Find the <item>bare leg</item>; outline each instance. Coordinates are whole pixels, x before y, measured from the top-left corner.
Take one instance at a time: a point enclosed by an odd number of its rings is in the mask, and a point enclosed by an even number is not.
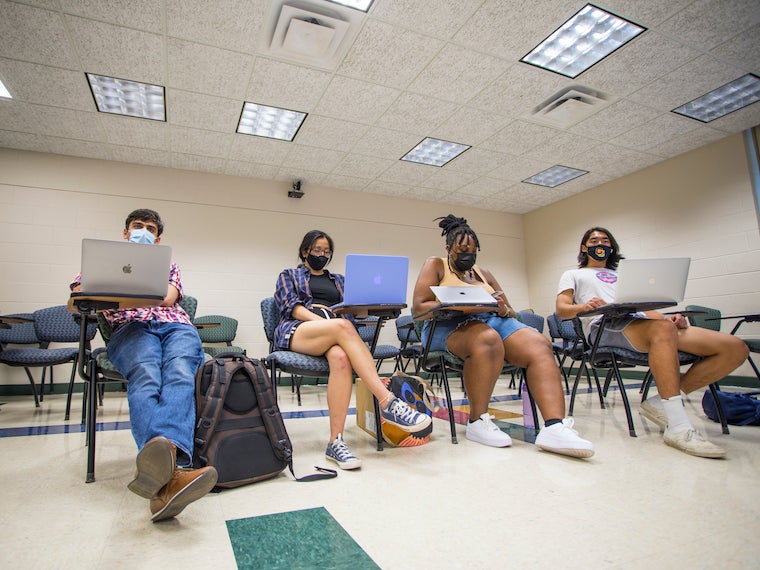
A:
[[[749,354],[749,350],[746,344],[739,338],[728,334],[697,327],[689,327],[678,330],[678,349],[704,357],[700,361],[691,366],[681,379],[681,388],[686,394],[721,379],[734,370],[746,360]]]
[[[509,336],[504,342],[505,355],[508,362],[527,369],[527,379],[528,385],[544,420],[553,419],[561,419],[565,417],[565,403],[560,372],[548,339],[533,329],[520,329]]]
[[[336,345],[343,350],[351,366],[382,405],[386,404],[392,393],[386,389],[377,372],[374,359],[352,323],[345,318],[309,321],[302,323],[295,331],[291,340],[291,348],[295,351],[315,356],[326,355],[329,350]]]
[[[648,361],[657,386],[660,397],[665,399],[680,395],[680,368],[677,356],[678,342],[678,330],[672,321],[665,319],[636,319],[623,329],[625,335],[637,350],[649,353]]]
[[[338,434],[344,433],[345,423],[351,396],[353,379],[351,367],[346,354],[339,346],[332,346],[325,355],[330,365],[327,390],[327,399],[330,422],[330,441],[334,440]]]
[[[464,361],[464,378],[467,395],[470,405],[470,420],[477,420],[482,414],[487,412],[490,399],[496,382],[503,367],[504,359],[504,350],[500,337],[496,331],[484,323],[474,321],[464,325],[449,335],[447,342],[447,349]]]

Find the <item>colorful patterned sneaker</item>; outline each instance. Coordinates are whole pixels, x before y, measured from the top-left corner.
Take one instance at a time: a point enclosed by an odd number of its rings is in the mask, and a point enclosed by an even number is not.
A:
[[[685,430],[677,433],[673,433],[666,429],[664,435],[664,442],[668,445],[691,455],[708,458],[722,458],[726,455],[726,451],[722,448],[709,442],[701,433],[694,429]]]
[[[430,417],[425,414],[416,411],[397,397],[393,397],[388,404],[386,408],[381,410],[381,415],[383,420],[411,433],[416,433],[430,426],[432,421]]]
[[[348,470],[356,469],[361,467],[361,460],[352,454],[345,443],[342,437],[342,434],[338,434],[335,440],[329,443],[325,451],[326,458],[336,463],[341,469]]]
[[[592,443],[581,438],[573,428],[574,422],[574,418],[565,418],[559,423],[541,429],[535,441],[535,445],[539,448],[546,451],[578,458],[588,458],[594,455],[594,447]]]
[[[467,424],[466,431],[466,438],[473,441],[486,445],[496,447],[506,447],[511,446],[512,442],[510,436],[502,431],[492,422],[493,416],[487,413],[483,413],[478,420]]]
[[[640,411],[641,415],[658,426],[661,430],[665,430],[668,423],[668,419],[664,409],[655,407],[647,399],[640,404]]]

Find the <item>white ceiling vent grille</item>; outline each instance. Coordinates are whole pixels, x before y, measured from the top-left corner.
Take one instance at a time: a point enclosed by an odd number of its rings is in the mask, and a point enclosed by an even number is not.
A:
[[[564,129],[577,123],[612,103],[611,97],[599,91],[580,85],[572,85],[563,89],[533,109],[531,116],[531,120],[547,125]]]
[[[296,63],[306,64],[328,70],[335,70],[356,38],[365,17],[364,13],[337,5],[327,6],[293,0],[278,0],[272,3],[268,27],[262,35],[261,49],[274,57]]]

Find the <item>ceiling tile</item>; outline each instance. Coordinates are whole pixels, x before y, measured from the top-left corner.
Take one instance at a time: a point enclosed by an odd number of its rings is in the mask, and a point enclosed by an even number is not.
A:
[[[167,110],[167,118],[173,124],[207,130],[231,133],[236,131],[243,104],[240,100],[222,98],[204,94],[196,93],[170,88],[166,92]]]
[[[159,35],[110,24],[103,23],[67,15],[66,22],[71,32],[72,40],[79,54],[84,71],[118,78],[160,85],[165,85],[164,67],[165,57],[163,38]]]
[[[440,139],[463,144],[476,145],[487,139],[510,122],[513,118],[500,115],[487,111],[470,107],[460,107],[445,121],[430,132],[429,136]]]
[[[334,76],[314,111],[318,114],[327,116],[366,124],[370,124],[377,120],[393,102],[400,92],[395,89],[376,84],[340,76]]]
[[[447,193],[452,192],[461,188],[468,184],[478,177],[473,173],[454,171],[443,167],[437,169],[433,174],[420,184],[423,187],[435,189],[442,193]]]
[[[485,175],[499,167],[503,162],[506,154],[481,148],[472,147],[443,167],[451,170],[472,173],[478,175]]]
[[[354,154],[347,154],[344,158],[334,169],[333,174],[356,177],[357,178],[373,179],[390,166],[394,162],[390,160]]]
[[[264,0],[221,0],[210,3],[204,0],[166,0],[166,22],[168,35],[214,46],[228,48],[247,53],[253,53],[259,37],[263,31],[261,26],[270,3]]]
[[[99,119],[109,143],[131,147],[139,147],[151,151],[168,149],[169,135],[170,126],[163,122],[123,116],[109,115],[104,113],[99,115]]]
[[[614,177],[618,177],[646,167],[660,161],[661,158],[653,155],[632,150],[608,143],[601,143],[586,157],[577,159],[573,167]]]
[[[511,182],[518,182],[536,174],[556,164],[556,161],[546,161],[535,159],[529,156],[514,157],[516,156],[505,155],[499,167],[490,173],[492,177]]]
[[[568,129],[572,132],[600,140],[608,140],[645,123],[659,116],[661,112],[646,106],[626,100],[620,100],[603,109],[586,119]]]
[[[724,42],[725,38],[736,34],[754,26],[760,22],[760,4],[755,0],[697,0],[658,27],[662,32],[679,37],[686,43],[708,50]]]
[[[362,191],[370,193],[391,196],[401,196],[407,193],[410,189],[410,187],[406,185],[390,182],[379,180],[372,180]]]
[[[575,157],[584,155],[593,151],[592,149],[598,145],[600,141],[580,135],[565,132],[561,132],[555,136],[525,153],[525,157],[541,161],[551,162],[568,165]]]
[[[181,153],[190,155],[207,156],[215,158],[226,157],[234,135],[177,126],[172,126],[170,132],[170,141],[172,153]]]
[[[656,26],[675,14],[693,2],[695,0],[670,0],[666,3],[661,0],[636,0],[634,3],[629,0],[605,0],[604,9],[614,13],[637,24],[647,27]]]
[[[309,184],[317,185],[322,184],[327,175],[323,172],[314,171],[297,167],[283,166],[278,169],[278,171],[274,178],[275,180],[288,183],[288,189],[290,189],[291,185],[294,180],[301,180],[302,184],[302,190],[307,193]]]
[[[47,137],[46,145],[50,153],[59,154],[104,160],[112,160],[113,158],[109,145],[105,145],[101,143],[93,142],[82,140],[74,140],[65,138],[53,137]]]
[[[743,75],[741,70],[728,66],[711,56],[704,55],[688,63],[682,67],[668,74],[633,93],[629,96],[630,100],[664,111],[669,111],[721,86],[726,83]]]
[[[478,2],[463,2],[459,0],[395,0],[376,2],[371,11],[371,18],[401,27],[405,27],[441,39],[450,39],[466,19],[478,8]]]
[[[695,121],[669,112],[660,116],[646,123],[612,139],[611,143],[636,150],[649,151],[655,154],[651,149],[656,146],[666,142],[671,139],[689,132],[697,128],[699,124]]]
[[[512,122],[481,144],[482,148],[501,152],[514,155],[521,155],[533,148],[547,141],[555,135],[560,134],[554,129],[520,120]]]
[[[710,127],[699,124],[692,130],[680,135],[675,136],[663,142],[648,149],[650,153],[665,157],[673,157],[713,142],[725,136],[725,132],[720,131]]]
[[[377,126],[409,133],[424,135],[443,122],[457,109],[457,105],[437,99],[412,93],[402,93],[376,122]]]
[[[15,100],[44,105],[64,107],[85,111],[91,111],[96,108],[85,75],[78,71],[68,70],[19,61],[0,58],[0,77],[13,96]]]
[[[408,190],[404,196],[411,199],[414,199],[437,202],[446,196],[447,193],[435,188],[419,187],[414,187]]]
[[[62,18],[59,13],[11,2],[1,2],[0,7],[0,56],[67,68],[76,68],[77,58],[75,51],[69,43]]]
[[[255,60],[252,76],[245,97],[247,101],[299,111],[308,112],[314,108],[330,81],[332,75],[326,72],[259,57]]]
[[[470,99],[505,71],[509,64],[500,59],[492,57],[473,51],[449,44],[444,47],[408,87],[410,91],[453,102],[466,101]]]
[[[292,144],[289,152],[280,167],[291,168],[294,170],[310,170],[316,172],[329,173],[346,154],[343,152],[313,147],[296,144]]]
[[[370,183],[370,179],[332,173],[326,176],[323,182],[327,186],[354,191],[361,191]]]
[[[476,50],[513,61],[519,60],[549,35],[582,6],[570,0],[535,0],[531,2],[521,2],[498,0],[487,0],[464,24],[454,38],[455,42]]]
[[[407,185],[420,185],[440,168],[433,166],[408,162],[399,160],[394,163],[379,175],[379,180]]]
[[[33,151],[40,152],[50,152],[46,144],[45,137],[35,134],[5,130],[0,130],[0,147],[7,148]],[[0,107],[1,112],[3,107]]]
[[[368,129],[367,125],[311,114],[305,120],[298,132],[295,140],[300,144],[343,151],[356,150],[357,143]]]
[[[516,63],[509,68],[504,74],[478,94],[469,102],[471,106],[509,117],[530,116],[533,109],[559,90],[572,84],[569,79],[558,75],[526,64]]]
[[[275,177],[278,171],[278,167],[271,165],[234,160],[228,160],[225,166],[225,174],[249,178],[272,179]]]
[[[370,20],[365,25],[337,71],[341,74],[394,87],[404,87],[410,83],[443,45],[441,41],[404,29],[377,21]]]
[[[639,89],[700,56],[700,52],[666,37],[653,30],[649,30],[578,77],[582,84],[592,86],[613,97],[624,96]]]
[[[465,194],[473,196],[484,197],[496,194],[504,190],[510,186],[512,182],[484,176],[478,178],[466,185],[456,191],[459,194]]]
[[[234,134],[232,144],[229,154],[229,159],[246,161],[277,166],[280,165],[289,151],[291,143],[283,141],[261,137],[241,134]]]
[[[236,99],[243,99],[253,67],[253,58],[248,55],[171,38],[168,41],[168,86],[189,91],[194,91]]]
[[[89,0],[60,0],[61,8],[65,13],[85,17],[91,19],[156,33],[163,33],[162,3],[154,0],[130,0],[130,2]]]
[[[356,144],[350,149],[352,153],[383,158],[391,160],[398,160],[405,155],[420,142],[421,138],[417,135],[375,127],[370,127]]]
[[[720,44],[710,52],[715,56],[725,60],[739,68],[758,74],[760,74],[760,37],[760,25],[756,25]]]

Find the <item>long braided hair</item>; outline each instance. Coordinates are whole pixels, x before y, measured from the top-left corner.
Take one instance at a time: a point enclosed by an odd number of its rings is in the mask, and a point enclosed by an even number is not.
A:
[[[454,216],[453,214],[446,215],[448,216],[435,218],[433,221],[439,221],[438,225],[442,230],[442,234],[446,239],[446,244],[449,248],[455,243],[461,244],[469,237],[473,240],[476,246],[476,250],[479,251],[480,247],[478,238],[474,231],[467,223],[466,219]]]

